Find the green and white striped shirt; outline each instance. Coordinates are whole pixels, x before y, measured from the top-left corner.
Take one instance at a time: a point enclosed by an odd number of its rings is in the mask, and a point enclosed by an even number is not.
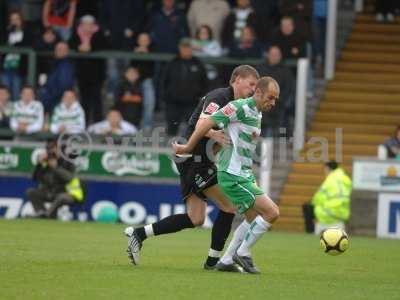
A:
[[[13,106],[13,109],[10,121],[10,126],[13,131],[17,130],[20,123],[27,123],[26,133],[30,134],[41,131],[43,127],[44,119],[44,111],[43,106],[41,102],[34,100],[28,102],[30,103],[26,103],[22,100],[16,101]]]
[[[66,133],[74,134],[75,133],[79,133],[85,130],[85,115],[80,103],[76,101],[69,108],[62,102],[55,107],[51,120],[50,129],[52,133],[57,134],[59,133],[60,128],[62,125],[66,127]]]
[[[257,139],[260,135],[261,131],[261,125],[262,113],[258,111],[254,98],[234,100],[218,111],[214,113],[211,117],[217,124],[220,129],[224,128],[226,134],[230,137],[232,144],[223,148],[219,154],[217,162],[218,171],[224,171],[231,174],[249,179],[254,179],[252,168],[253,162],[252,157],[256,149]]]

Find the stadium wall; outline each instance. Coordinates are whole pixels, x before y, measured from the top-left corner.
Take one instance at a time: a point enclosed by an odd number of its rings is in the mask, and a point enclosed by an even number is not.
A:
[[[181,197],[179,186],[175,184],[167,184],[135,183],[123,181],[115,181],[95,180],[85,180],[86,200],[84,204],[80,205],[77,204],[70,207],[65,206],[59,210],[59,219],[66,221],[72,220],[87,221],[91,221],[96,220],[101,209],[106,206],[114,207],[118,212],[119,220],[124,223],[137,225],[156,221],[172,214],[181,213],[185,211],[185,207]],[[25,190],[36,185],[30,178],[22,176],[4,176],[0,178],[0,217],[11,219],[25,217],[33,213],[33,209],[31,203],[25,198]],[[207,211],[207,215],[204,227],[211,227],[213,221],[216,216],[217,210],[213,204],[209,203]]]

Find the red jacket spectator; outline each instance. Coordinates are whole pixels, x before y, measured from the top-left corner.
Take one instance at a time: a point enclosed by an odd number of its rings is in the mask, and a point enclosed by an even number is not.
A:
[[[72,28],[76,12],[77,0],[46,0],[43,7],[42,15],[42,19],[44,27],[53,27],[59,36],[65,41],[69,39],[71,35],[71,28]]]

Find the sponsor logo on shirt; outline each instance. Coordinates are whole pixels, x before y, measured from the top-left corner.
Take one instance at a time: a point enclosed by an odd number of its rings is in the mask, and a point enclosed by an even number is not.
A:
[[[225,106],[222,110],[223,114],[229,117],[230,116],[234,114],[236,110],[236,107],[233,105],[231,104],[229,104]]]
[[[218,110],[219,109],[219,105],[213,102],[211,102],[206,108],[204,112],[208,114],[212,114]]]

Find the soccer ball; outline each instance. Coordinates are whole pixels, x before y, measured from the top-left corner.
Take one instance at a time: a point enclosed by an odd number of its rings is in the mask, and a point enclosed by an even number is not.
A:
[[[347,233],[343,230],[339,228],[329,228],[322,231],[320,238],[320,244],[325,253],[335,256],[341,254],[347,250],[349,246],[349,242]]]

